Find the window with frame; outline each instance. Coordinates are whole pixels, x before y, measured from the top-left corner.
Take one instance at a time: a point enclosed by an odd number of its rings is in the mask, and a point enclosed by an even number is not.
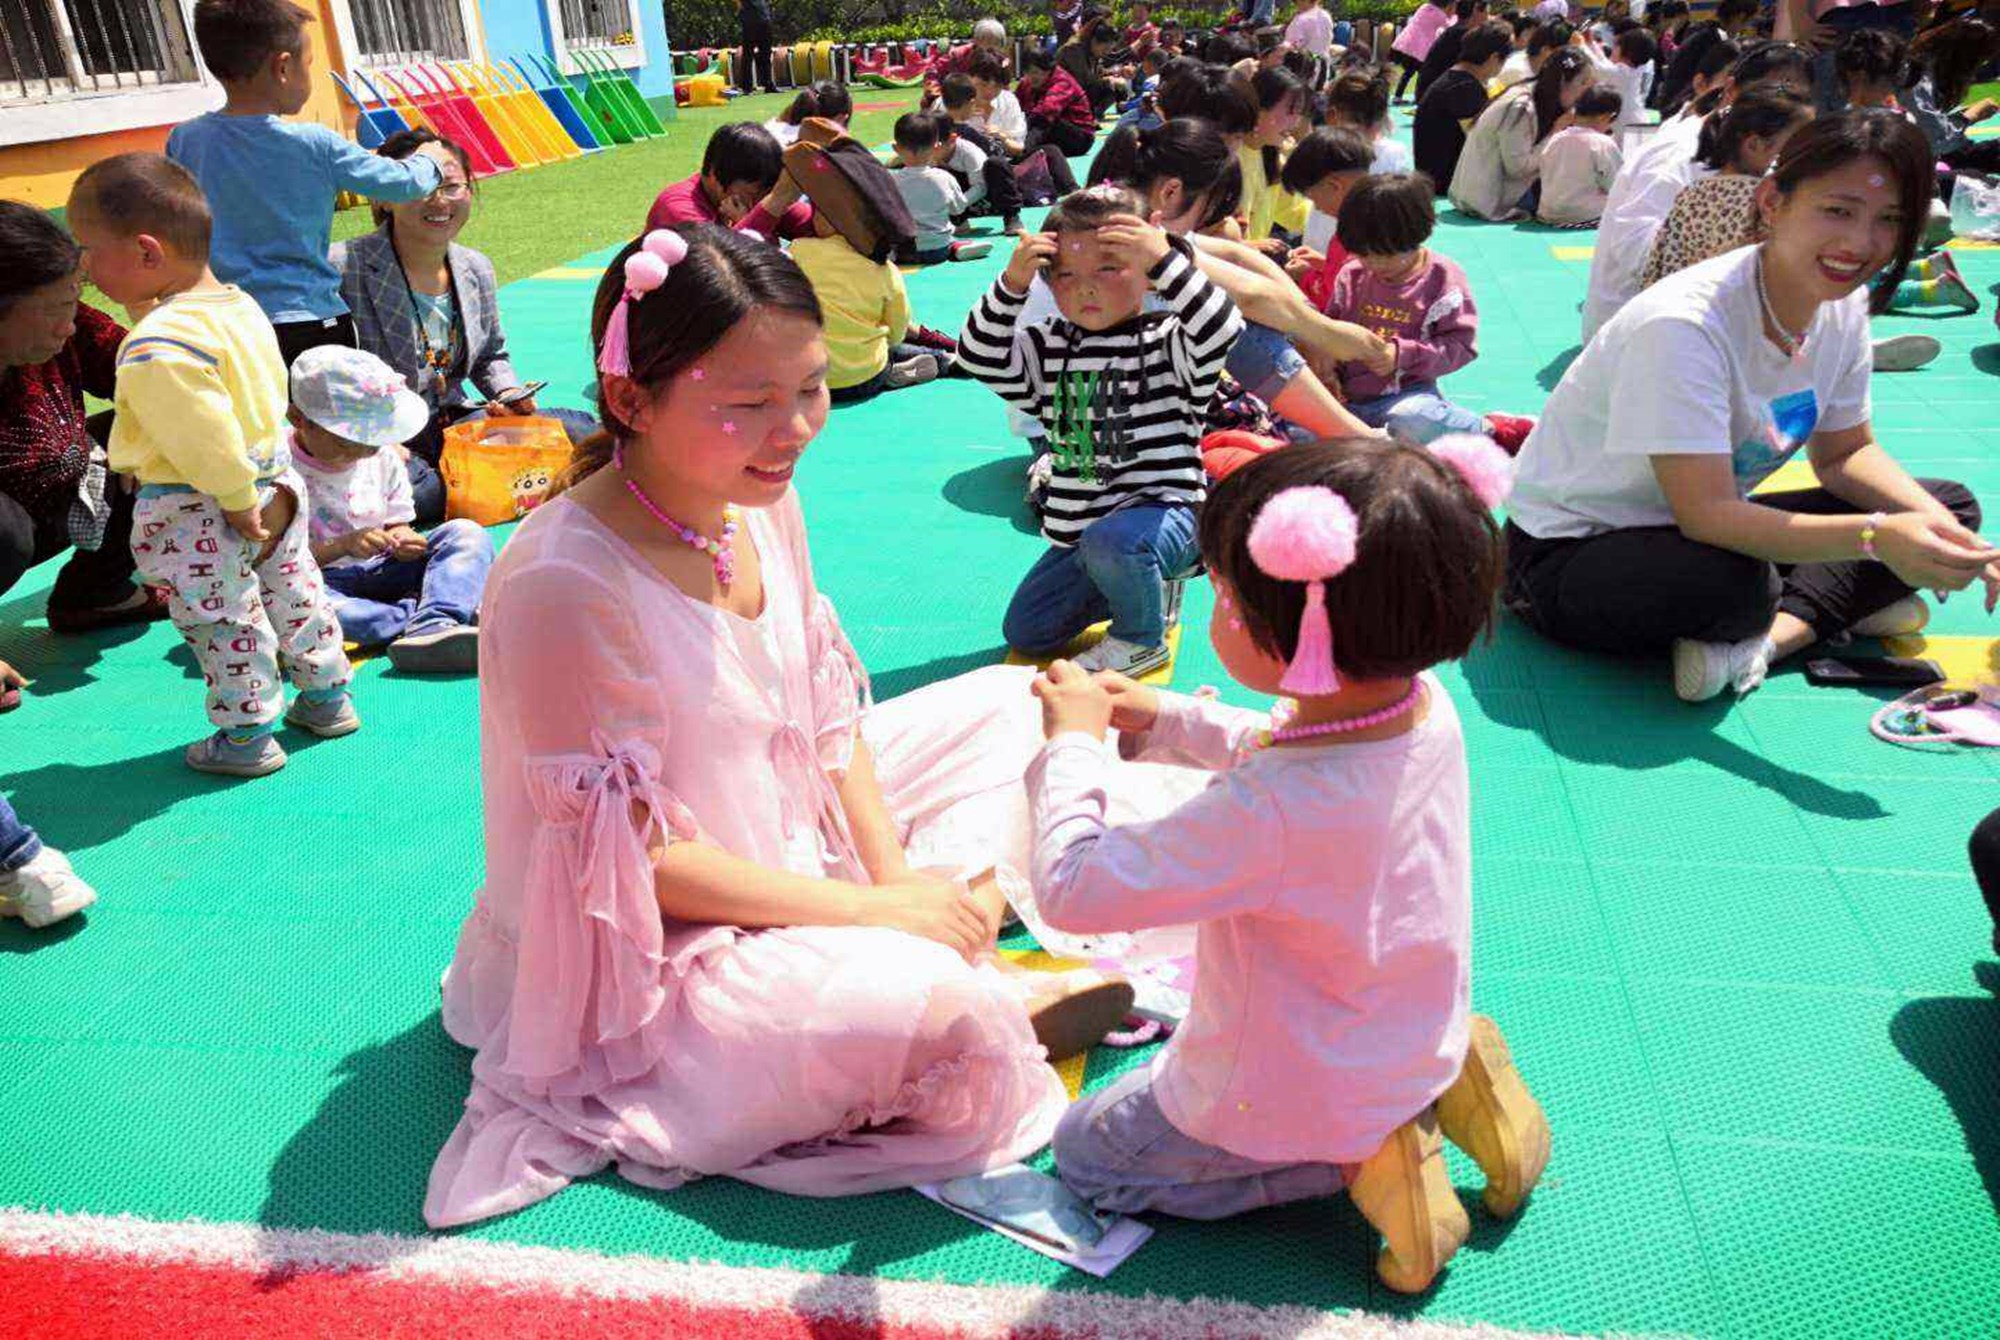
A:
[[[569,49],[629,45],[636,41],[632,7],[629,0],[560,0],[561,26],[565,46]]]
[[[136,91],[199,81],[182,0],[0,0],[0,103],[40,102],[82,96]]]
[[[360,64],[393,65],[422,61],[467,59],[472,55],[460,0],[348,0]]]

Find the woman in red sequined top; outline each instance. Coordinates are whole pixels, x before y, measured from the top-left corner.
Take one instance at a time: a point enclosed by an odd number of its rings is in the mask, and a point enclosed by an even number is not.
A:
[[[57,574],[48,599],[48,621],[54,632],[72,632],[164,615],[164,603],[131,581],[134,569],[130,548],[131,494],[103,469],[102,441],[109,425],[87,422],[84,396],[112,397],[116,353],[126,331],[113,320],[81,302],[81,250],[51,215],[25,204],[0,200],[0,593],[12,588],[29,569],[69,549],[75,551]]]

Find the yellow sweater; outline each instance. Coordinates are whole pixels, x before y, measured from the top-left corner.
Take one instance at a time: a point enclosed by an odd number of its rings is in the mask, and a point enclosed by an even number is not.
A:
[[[179,294],[137,322],[121,345],[117,363],[114,425],[108,448],[109,469],[134,476],[141,484],[183,485],[215,498],[226,511],[241,511],[257,505],[257,481],[277,474],[286,466],[285,417],[289,395],[288,375],[272,326],[252,297],[231,285],[222,291]]]
[[[903,340],[911,320],[904,279],[894,264],[871,262],[841,238],[810,237],[793,240],[790,252],[812,284],[822,309],[829,362],[827,385],[836,391],[864,383],[888,367],[890,346]]]
[[[1295,237],[1303,234],[1310,202],[1285,189],[1281,183],[1266,179],[1262,150],[1254,146],[1242,145],[1238,150],[1243,189],[1240,211],[1246,222],[1246,241],[1257,242],[1269,237],[1274,223]]]

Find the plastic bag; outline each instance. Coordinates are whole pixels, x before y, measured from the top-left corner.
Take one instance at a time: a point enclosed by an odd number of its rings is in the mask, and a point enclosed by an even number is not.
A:
[[[551,418],[533,416],[477,419],[447,427],[439,470],[447,490],[446,519],[470,519],[485,527],[518,520],[542,502],[554,477],[570,462],[573,448],[561,422]]]
[[[1970,173],[1959,173],[1956,179],[1951,201],[1951,218],[1954,235],[1960,238],[1987,240],[2000,240],[2000,181]]]

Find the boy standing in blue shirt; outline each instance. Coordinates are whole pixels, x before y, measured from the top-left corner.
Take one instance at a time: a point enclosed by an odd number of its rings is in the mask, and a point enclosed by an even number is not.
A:
[[[300,111],[311,97],[312,63],[306,27],[313,16],[289,0],[199,0],[194,9],[195,38],[204,62],[226,91],[225,107],[178,126],[168,137],[167,156],[188,169],[201,185],[215,219],[210,264],[218,279],[245,289],[273,323],[287,367],[305,349],[325,344],[355,345],[354,326],[339,288],[340,275],[328,259],[332,216],[338,192],[345,190],[376,200],[399,202],[421,198],[440,186],[444,150],[428,144],[407,160],[383,159],[317,124],[281,120]]]

